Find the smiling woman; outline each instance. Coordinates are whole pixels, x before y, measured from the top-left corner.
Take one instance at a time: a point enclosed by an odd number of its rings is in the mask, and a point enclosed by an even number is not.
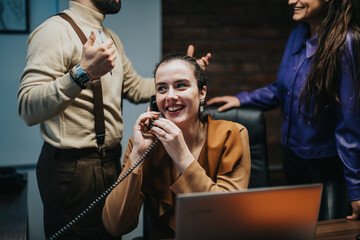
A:
[[[267,86],[251,92],[242,92],[235,96],[227,96],[211,99],[208,104],[219,103],[226,103],[220,110],[225,110],[231,107],[248,106],[255,106],[267,110],[281,107],[283,124],[281,138],[283,161],[283,168],[286,182],[291,185],[320,182],[324,185],[319,220],[342,218],[352,213],[347,201],[351,201],[353,212],[347,219],[358,219],[360,212],[360,167],[359,163],[360,153],[359,126],[360,112],[360,9],[358,0],[288,0],[293,12],[293,19],[301,23],[291,34],[288,40],[278,72],[277,81]]]
[[[173,122],[183,130],[193,132],[189,127],[198,125],[199,117],[199,111],[200,103],[205,101],[207,89],[206,82],[202,80],[199,87],[194,74],[196,67],[185,61],[181,60],[174,60],[172,61],[162,63],[161,67],[158,67],[156,73],[156,94],[158,106],[165,117]],[[197,71],[201,71],[199,68]]]
[[[311,32],[312,36],[318,32],[323,16],[324,4],[330,0],[300,0],[302,1],[296,0],[289,0],[289,5],[293,6],[293,20],[298,21],[307,22],[311,28]]]
[[[206,78],[205,74],[194,58],[178,54],[165,57],[155,68],[156,98],[159,112],[148,112],[141,114],[134,126],[134,137],[130,139],[123,163],[123,172],[128,171],[135,162],[146,152],[148,147],[157,139],[161,142],[151,151],[142,164],[137,167],[124,181],[122,185],[118,185],[107,198],[103,211],[103,222],[109,233],[115,236],[121,235],[130,231],[136,227],[142,204],[145,200],[148,204],[149,208],[153,236],[146,236],[150,239],[173,238],[175,233],[175,220],[174,215],[176,195],[183,193],[204,192],[218,192],[244,189],[248,187],[250,172],[250,157],[247,130],[241,125],[222,120],[214,120],[208,116],[200,117],[207,91]],[[151,132],[147,132],[147,123],[149,119],[155,119]],[[160,112],[165,118],[156,119]]]

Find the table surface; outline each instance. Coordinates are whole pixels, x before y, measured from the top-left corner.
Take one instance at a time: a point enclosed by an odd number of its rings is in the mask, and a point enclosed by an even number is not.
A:
[[[10,193],[4,193],[0,194],[0,239],[10,239],[14,240],[21,239],[27,239],[27,222],[28,218],[27,211],[27,184],[23,189],[16,192]]]
[[[353,221],[345,219],[336,219],[334,220],[320,221],[317,226],[316,235],[316,240],[355,240],[357,235],[360,234],[360,220]]]

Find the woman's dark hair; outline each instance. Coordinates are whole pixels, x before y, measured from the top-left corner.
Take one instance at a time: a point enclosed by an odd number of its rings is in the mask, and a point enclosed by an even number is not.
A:
[[[157,64],[153,73],[155,79],[156,75],[156,74],[158,67],[164,63],[167,63],[176,60],[180,60],[184,61],[189,64],[192,68],[194,73],[195,78],[197,79],[197,83],[199,90],[202,90],[204,86],[207,86],[207,77],[204,70],[199,66],[195,58],[179,53],[173,53],[161,59],[161,61]]]
[[[156,66],[153,73],[155,79],[156,73],[158,69],[162,64],[171,62],[177,60],[181,60],[187,63],[193,70],[194,75],[197,81],[197,84],[199,91],[203,89],[204,86],[208,87],[207,86],[207,75],[206,75],[204,70],[199,66],[195,58],[191,57],[188,56],[181,53],[173,53],[169,55],[161,59],[161,60]],[[199,118],[202,122],[206,121],[206,115],[204,115],[199,112]]]
[[[308,120],[312,116],[315,120],[319,120],[319,116],[322,110],[330,106],[340,102],[338,94],[341,69],[346,67],[351,74],[354,91],[354,96],[348,96],[355,99],[353,110],[359,107],[359,102],[360,91],[359,87],[360,75],[360,18],[359,14],[360,8],[359,0],[331,0],[325,3],[323,20],[318,33],[318,46],[313,58],[308,76],[307,82],[301,93],[299,100],[299,111],[301,105],[304,105],[305,112],[305,116]],[[348,32],[353,36],[353,46],[346,46],[345,40]],[[342,66],[342,57],[346,58],[346,66]],[[350,54],[349,47],[353,49],[353,59]]]

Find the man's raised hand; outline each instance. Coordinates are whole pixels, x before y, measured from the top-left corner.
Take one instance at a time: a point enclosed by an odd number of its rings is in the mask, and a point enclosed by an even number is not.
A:
[[[110,39],[98,46],[94,46],[96,39],[95,31],[91,31],[91,34],[87,41],[84,45],[80,65],[89,76],[92,80],[97,79],[101,77],[111,71],[115,66],[116,54],[116,50],[113,46],[114,42]]]

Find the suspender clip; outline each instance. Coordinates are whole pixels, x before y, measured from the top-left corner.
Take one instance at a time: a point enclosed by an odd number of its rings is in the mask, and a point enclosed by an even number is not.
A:
[[[105,134],[97,134],[96,136],[98,148],[98,151],[101,157],[102,157],[104,149],[104,144]]]

